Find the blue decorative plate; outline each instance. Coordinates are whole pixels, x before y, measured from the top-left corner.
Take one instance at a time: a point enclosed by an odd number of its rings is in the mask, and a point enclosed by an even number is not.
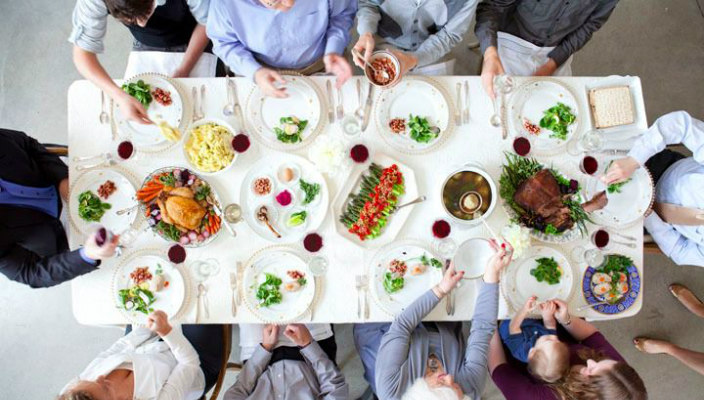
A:
[[[633,265],[627,267],[628,275],[627,273],[629,287],[629,291],[615,304],[604,304],[592,307],[597,312],[610,315],[621,313],[631,307],[635,302],[639,295],[641,287],[641,279],[637,268]],[[585,271],[582,282],[582,290],[586,302],[591,305],[603,302],[592,291],[592,284],[591,286],[592,276],[598,271],[590,266]]]

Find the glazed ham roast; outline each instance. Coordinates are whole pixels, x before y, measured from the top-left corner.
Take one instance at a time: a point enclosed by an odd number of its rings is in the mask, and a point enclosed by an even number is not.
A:
[[[542,169],[532,177],[527,179],[518,186],[514,195],[514,200],[520,207],[537,215],[543,218],[546,224],[551,224],[560,232],[570,229],[574,225],[574,221],[570,218],[570,210],[563,202],[563,195],[560,190],[559,184],[550,170],[546,169]]]

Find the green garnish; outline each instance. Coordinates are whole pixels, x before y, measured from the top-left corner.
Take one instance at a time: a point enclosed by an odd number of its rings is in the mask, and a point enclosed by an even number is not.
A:
[[[305,193],[305,197],[302,203],[305,205],[310,204],[320,192],[320,184],[316,183],[309,183],[302,179],[299,180],[299,184],[304,193]]]
[[[162,183],[166,186],[174,187],[176,182],[176,180],[172,173],[170,172],[160,177],[159,180]]]
[[[305,285],[306,285],[307,281],[305,278],[299,278],[297,281],[298,283],[301,287]]]
[[[571,111],[570,107],[562,103],[558,102],[558,104],[544,111],[544,115],[539,124],[541,128],[545,128],[551,131],[550,137],[567,140],[568,126],[574,123],[576,119],[575,115]]]
[[[616,193],[621,193],[621,188],[632,180],[632,178],[628,178],[627,180],[621,182],[609,184],[607,187],[607,192],[611,194]],[[607,172],[613,162],[612,160],[607,166],[605,170],[605,174]]]
[[[438,260],[435,258],[430,258],[424,254],[420,257],[421,264],[422,263],[425,267],[431,266],[438,269],[442,268],[442,263]]]
[[[409,115],[408,125],[410,129],[410,138],[419,143],[428,143],[434,139],[438,137],[439,134],[434,132],[431,128],[431,126],[427,118],[417,116]]]
[[[259,301],[259,306],[268,307],[274,304],[280,304],[282,300],[282,295],[279,288],[282,283],[282,280],[273,274],[265,273],[265,281],[261,284],[259,286],[257,290],[256,297]]]
[[[551,257],[542,257],[535,260],[538,264],[537,267],[530,270],[530,274],[535,277],[538,282],[545,282],[551,285],[558,284],[562,275],[562,273],[557,262]]]
[[[156,228],[158,232],[167,238],[175,242],[179,241],[181,237],[181,231],[173,225],[167,223],[162,220],[157,223]]]
[[[297,143],[302,141],[302,133],[308,124],[308,120],[300,120],[293,116],[289,116],[280,118],[281,127],[274,127],[274,131],[276,134],[278,140],[284,143]]]
[[[146,110],[152,101],[151,88],[149,84],[146,84],[143,80],[139,80],[135,83],[122,84],[122,90],[139,101],[143,105]]]
[[[400,290],[404,287],[404,277],[402,276],[394,278],[392,273],[386,272],[384,276],[383,286],[386,292],[390,294],[394,293]]]
[[[544,233],[550,235],[558,235],[559,233],[559,232],[555,226],[551,224],[547,224],[547,225],[545,228],[545,229]]]
[[[78,196],[78,213],[81,218],[86,221],[99,222],[107,210],[111,208],[111,204],[102,202],[99,197],[90,191],[85,191]]]
[[[146,315],[154,311],[150,306],[154,303],[155,299],[154,294],[147,289],[144,289],[137,285],[130,288],[118,290],[118,294],[122,305],[125,310],[130,311],[134,310],[142,313]]]
[[[307,211],[299,211],[301,212],[292,213],[287,222],[287,226],[290,227],[295,227],[300,225],[304,223],[306,219],[307,215]]]
[[[194,196],[196,200],[201,201],[201,200],[205,200],[211,192],[211,190],[209,186],[205,185],[201,185],[197,190]]]
[[[621,255],[612,254],[607,256],[604,264],[598,270],[605,273],[610,274],[616,272],[627,273],[627,268],[635,263],[633,261],[631,258]]]

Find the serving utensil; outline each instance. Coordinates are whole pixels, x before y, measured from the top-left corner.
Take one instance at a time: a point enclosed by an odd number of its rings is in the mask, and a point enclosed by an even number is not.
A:
[[[337,106],[336,111],[338,120],[342,120],[344,114],[343,99],[342,92],[341,88],[337,88]]]
[[[370,81],[367,97],[366,103],[364,109],[362,126],[361,131],[365,131],[369,123],[371,111],[371,108],[373,100],[373,90],[374,86]]]
[[[277,238],[281,238],[281,234],[271,225],[269,218],[268,210],[265,206],[261,206],[258,211],[256,215],[257,219],[258,220],[264,223],[268,228]]]
[[[112,133],[112,139],[113,141],[117,141],[118,140],[117,129],[111,129]],[[112,98],[110,98],[109,107],[110,110],[113,110],[114,102]]]
[[[237,277],[235,272],[230,272],[230,286],[232,293],[232,297],[231,312],[233,317],[235,317],[237,312]]]
[[[356,88],[358,97],[358,101],[359,107],[355,110],[354,114],[356,118],[360,121],[360,124],[362,121],[364,116],[363,111],[363,107],[364,105],[361,84],[361,79],[357,79],[356,84]]]
[[[102,90],[101,93],[101,112],[99,116],[99,120],[101,124],[107,124],[109,121],[109,117],[107,112],[105,108],[105,94]]]
[[[462,124],[462,118],[461,114],[462,104],[462,85],[459,81],[457,84],[456,82],[456,97],[457,105],[455,109],[455,124],[459,126],[460,125]]]
[[[236,231],[232,228],[227,220],[224,215],[219,205],[211,198],[210,201],[217,216],[225,220],[225,223],[223,224],[231,235],[234,237],[238,236],[237,235]]]
[[[596,306],[610,304],[606,301],[602,301],[604,302],[593,303],[595,304],[590,304],[583,306],[578,307],[576,310],[577,311],[581,311],[592,308]]]
[[[134,205],[117,211],[116,214],[116,215],[120,216],[124,214],[129,213],[135,210],[139,205],[140,204],[136,204]]]
[[[464,100],[464,104],[463,119],[464,123],[469,123],[469,83],[465,79],[464,84],[464,93],[465,95]]]
[[[374,68],[372,64],[367,61],[358,50],[354,49],[351,50],[352,54],[356,57],[363,61],[363,63],[373,71],[376,73],[382,72],[381,73],[384,80],[388,80],[389,78],[388,72],[385,70],[378,70]]]
[[[391,213],[392,214],[396,212],[402,208],[415,204],[423,202],[426,200],[426,197],[427,196],[423,195],[413,200],[399,206],[394,206],[396,207],[392,208]]]
[[[450,316],[452,311],[450,298],[449,293],[448,294],[445,299],[445,310],[447,315]],[[446,259],[444,264],[443,265],[442,272],[443,276],[444,276],[450,264],[450,260]]]
[[[329,79],[326,83],[326,88],[327,96],[329,100],[328,105],[328,114],[329,124],[333,124],[335,119],[334,106],[333,107],[334,102],[334,98],[332,88],[332,83]]]

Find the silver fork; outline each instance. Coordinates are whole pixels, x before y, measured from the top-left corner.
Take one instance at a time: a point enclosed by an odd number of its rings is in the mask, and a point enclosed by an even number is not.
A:
[[[238,278],[241,283],[241,279],[242,281],[243,267],[242,262],[238,261],[236,264]],[[237,302],[237,305],[241,305],[242,295],[243,290],[238,290],[236,298]]]
[[[364,275],[356,275],[355,279],[356,283],[355,288],[356,286],[357,294],[357,317],[360,318],[362,317],[361,302],[361,292],[363,289],[364,283],[363,278],[364,280]]]
[[[343,101],[342,92],[341,88],[337,88],[337,107],[336,111],[338,120],[342,120],[344,113]]]
[[[370,312],[368,300],[368,278],[366,274],[362,276],[363,290],[364,314],[364,318],[365,320],[369,319],[370,315]]]
[[[461,104],[462,104],[461,91],[462,86],[460,82],[456,83],[456,92],[457,106],[455,112],[455,121],[456,125],[462,125],[461,111],[460,111],[462,107]]]
[[[469,86],[468,81],[464,81],[464,93],[465,95],[464,104],[463,119],[465,124],[469,123]]]
[[[194,122],[198,120],[197,104],[198,96],[198,91],[196,86],[192,87],[192,99],[193,103],[192,112],[192,122]]]
[[[117,164],[117,161],[110,157],[109,157],[105,160],[100,162],[100,163],[85,165],[81,165],[76,167],[76,171],[81,171],[94,168],[101,167],[106,167],[113,166]]]
[[[236,300],[237,298],[237,278],[236,273],[232,272],[230,272],[230,285],[232,292],[232,316],[235,317],[237,312]]]

